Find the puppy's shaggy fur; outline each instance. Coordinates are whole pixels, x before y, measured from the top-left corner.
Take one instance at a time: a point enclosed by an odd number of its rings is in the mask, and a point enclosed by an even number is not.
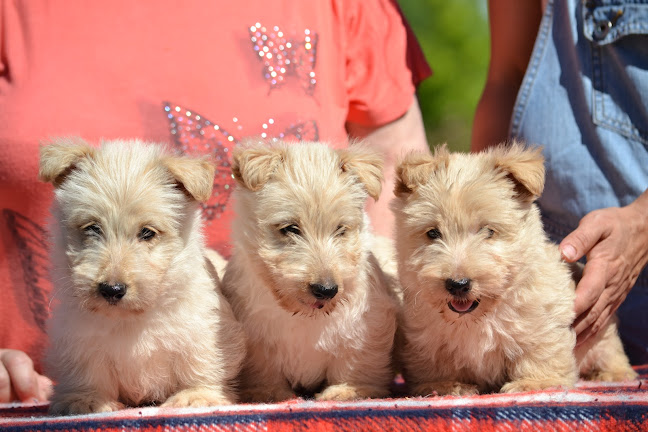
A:
[[[514,392],[573,385],[578,377],[577,361],[583,375],[595,379],[621,380],[635,377],[624,353],[614,324],[610,324],[600,337],[578,352],[578,361],[574,355],[575,335],[571,325],[574,319],[575,285],[567,264],[563,263],[557,246],[549,241],[543,230],[538,209],[534,202],[544,188],[544,166],[540,150],[514,143],[507,147],[502,146],[480,154],[451,154],[443,146],[433,154],[409,154],[397,169],[396,199],[391,204],[396,216],[398,266],[404,297],[402,327],[404,343],[398,353],[412,394],[468,394],[491,391]]]
[[[396,324],[396,305],[388,290],[384,276],[370,250],[372,240],[364,207],[368,195],[377,199],[381,188],[382,160],[375,154],[358,146],[345,150],[332,150],[322,143],[284,144],[249,143],[234,150],[232,170],[238,183],[235,193],[237,217],[233,226],[233,253],[223,278],[223,288],[246,332],[248,343],[248,353],[241,378],[242,398],[249,401],[277,401],[295,397],[296,392],[310,393],[323,400],[346,400],[387,395],[393,372],[390,358]]]
[[[40,178],[55,185],[52,258],[55,308],[49,326],[51,345],[48,355],[48,373],[56,383],[49,411],[54,415],[111,411],[128,406],[160,403],[166,406],[198,406],[235,402],[232,382],[240,368],[244,354],[244,335],[226,300],[216,289],[216,273],[205,256],[198,201],[206,200],[211,193],[214,169],[208,161],[168,155],[161,147],[134,141],[105,142],[100,149],[83,143],[61,140],[41,148]]]

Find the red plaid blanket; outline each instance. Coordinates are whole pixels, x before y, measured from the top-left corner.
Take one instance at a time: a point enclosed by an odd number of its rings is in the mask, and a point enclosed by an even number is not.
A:
[[[466,397],[442,397],[366,400],[355,402],[320,402],[299,399],[277,404],[247,404],[199,409],[166,409],[153,407],[135,408],[112,413],[63,417],[47,417],[47,405],[0,404],[0,430],[23,431],[45,430],[72,431],[120,430],[172,431],[201,430],[228,431],[369,431],[439,431],[444,430],[463,431],[474,430],[523,432],[543,430],[564,431],[648,431],[648,365],[635,368],[642,375],[638,381],[619,383],[602,383],[579,382],[576,388],[568,391],[558,390],[512,394],[495,394]]]

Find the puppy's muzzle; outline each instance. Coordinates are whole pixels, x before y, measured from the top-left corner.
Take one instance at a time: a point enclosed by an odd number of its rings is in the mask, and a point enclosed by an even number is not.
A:
[[[450,278],[445,281],[446,290],[453,296],[452,300],[448,302],[449,309],[456,313],[461,314],[470,313],[479,306],[479,299],[472,301],[468,299],[468,294],[471,289],[471,280],[467,278],[456,280]]]
[[[98,289],[100,294],[112,305],[113,305],[120,301],[125,295],[127,291],[127,285],[120,283],[111,284],[104,282],[98,284]]]
[[[316,299],[321,300],[329,300],[333,298],[337,294],[338,290],[338,285],[333,283],[320,284],[318,283],[313,283],[309,285],[309,287],[311,292]]]

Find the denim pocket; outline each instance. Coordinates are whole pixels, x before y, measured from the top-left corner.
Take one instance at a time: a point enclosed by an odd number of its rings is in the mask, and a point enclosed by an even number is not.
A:
[[[636,140],[648,146],[648,0],[621,1],[617,0],[588,0],[583,2],[582,12],[584,36],[589,40],[592,48],[592,78],[593,92],[592,96],[593,118],[595,124],[615,131],[631,139]]]

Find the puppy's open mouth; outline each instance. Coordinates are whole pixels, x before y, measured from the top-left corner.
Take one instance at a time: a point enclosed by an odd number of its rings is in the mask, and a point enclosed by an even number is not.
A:
[[[456,298],[448,302],[448,307],[454,312],[461,314],[469,313],[476,309],[479,306],[480,300],[471,301],[467,299],[456,299]]]
[[[308,308],[314,310],[324,309],[328,302],[327,301],[317,300],[311,301],[299,300],[302,305]]]
[[[325,303],[323,301],[317,300],[311,306],[312,309],[322,309],[325,305]]]

